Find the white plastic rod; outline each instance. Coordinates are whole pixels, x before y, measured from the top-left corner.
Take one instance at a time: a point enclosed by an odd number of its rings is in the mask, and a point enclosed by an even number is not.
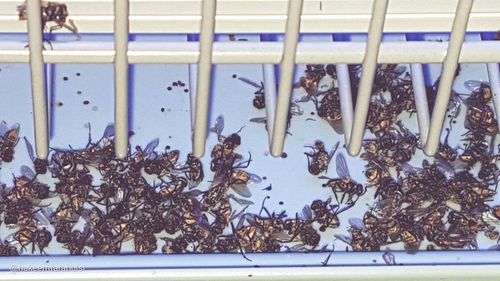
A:
[[[415,103],[417,111],[417,117],[421,142],[423,146],[428,138],[428,134],[430,123],[430,119],[428,103],[425,82],[422,65],[420,64],[411,64],[410,66]]]
[[[129,8],[128,0],[116,0],[114,3],[115,18],[114,23],[114,39],[115,57],[114,62],[115,110],[115,151],[116,157],[122,159],[127,157],[128,149],[128,59],[127,55],[128,45],[129,27],[128,29],[129,22],[128,18]]]
[[[195,115],[197,91],[197,81],[198,65],[196,64],[190,64],[189,67],[189,81],[190,85],[189,90],[190,100],[191,120],[191,126],[192,130],[194,129],[195,119]]]
[[[31,71],[31,82],[33,105],[33,112],[35,135],[35,141],[37,157],[44,159],[47,158],[49,149],[48,132],[47,100],[46,91],[45,68],[42,52],[43,46],[43,28],[41,24],[41,2],[38,0],[27,0],[27,7],[28,17],[27,21],[29,40],[29,56]]]
[[[424,148],[424,153],[429,156],[433,156],[437,152],[440,141],[441,134],[451,93],[460,54],[465,34],[470,13],[474,0],[459,0],[452,30],[449,42],[447,54],[443,64],[443,68],[434,106],[430,126],[427,142]]]
[[[273,64],[263,64],[264,84],[264,94],[266,109],[266,120],[267,128],[269,139],[269,143],[271,146],[275,119],[276,103],[277,98],[276,83],[275,70]]]
[[[377,60],[380,47],[387,8],[388,4],[388,0],[375,0],[373,6],[373,11],[368,36],[368,42],[366,48],[366,54],[362,66],[362,73],[358,92],[353,124],[348,150],[348,153],[353,156],[359,154],[361,147],[368,113],[371,99],[372,89],[373,82],[377,65]]]
[[[342,116],[342,122],[344,134],[345,142],[346,146],[348,143],[349,145],[352,128],[353,122],[353,110],[352,93],[351,89],[349,73],[347,64],[337,64],[336,67],[340,100],[340,105]]]
[[[491,89],[492,91],[494,107],[495,107],[496,118],[498,119],[500,116],[500,76],[499,65],[496,63],[488,63],[487,66],[490,84]],[[499,130],[500,128],[500,123],[499,125]]]
[[[131,41],[128,50],[129,64],[196,64],[199,60],[199,42],[145,42]],[[281,42],[214,42],[212,64],[279,64],[282,60],[283,47]],[[295,64],[362,64],[366,47],[366,42],[298,42]],[[426,64],[444,62],[449,42],[417,41],[409,41],[407,42],[381,42],[378,60],[378,64],[410,63]],[[112,64],[114,60],[113,42],[81,42],[53,42],[54,50],[43,50],[44,62],[48,64],[71,63],[99,63]],[[459,59],[459,63],[483,63],[500,62],[500,41],[464,41]],[[26,42],[0,41],[0,63],[29,63],[29,50],[25,49]]]
[[[280,78],[278,94],[276,111],[274,127],[272,137],[271,150],[271,154],[276,157],[280,156],[283,152],[284,144],[288,122],[288,115],[292,90],[295,66],[295,60],[300,28],[300,23],[302,11],[303,0],[289,0],[288,15],[286,26],[286,30],[283,49],[283,55],[280,67]]]
[[[204,0],[202,3],[202,16],[200,38],[200,53],[197,80],[197,90],[195,108],[194,139],[193,140],[193,154],[197,157],[202,157],[205,151],[205,147],[207,131],[209,106],[210,99],[212,60],[212,53],[214,33],[216,9],[216,0]]]

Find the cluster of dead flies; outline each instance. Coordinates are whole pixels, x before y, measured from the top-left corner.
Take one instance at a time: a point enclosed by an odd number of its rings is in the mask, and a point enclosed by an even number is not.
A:
[[[108,126],[99,140],[91,140],[89,125],[89,141],[84,149],[52,149],[47,160],[37,159],[29,140],[23,138],[32,161],[31,167],[21,166],[19,175],[14,175],[13,182],[0,185],[0,211],[2,224],[12,233],[2,239],[0,245],[0,255],[18,255],[25,252],[45,254],[47,247],[62,246],[72,255],[113,255],[123,253],[122,244],[131,243],[136,254],[149,254],[161,249],[164,254],[185,253],[239,252],[243,254],[253,252],[276,252],[285,250],[316,249],[320,240],[319,232],[339,226],[339,220],[330,207],[330,202],[317,200],[303,209],[302,214],[289,217],[284,213],[270,213],[263,202],[259,215],[246,212],[251,194],[248,184],[261,181],[260,177],[245,170],[252,162],[251,153],[246,157],[236,152],[241,143],[241,138],[236,132],[227,136],[222,135],[225,120],[220,116],[211,131],[216,133],[219,141],[211,151],[210,171],[213,175],[209,188],[203,191],[199,186],[205,177],[203,166],[199,159],[190,154],[184,162],[180,160],[180,152],[167,146],[162,152],[158,148],[158,138],[143,147],[137,146],[130,150],[126,159],[116,159],[114,151],[114,129],[112,125]],[[9,127],[2,122],[0,161],[12,162],[14,149],[19,141],[19,125]],[[232,202],[244,206],[237,213]],[[52,178],[53,184],[43,183],[46,178]]]
[[[349,220],[349,236],[335,235],[350,246],[355,251],[378,251],[383,247],[402,242],[407,251],[413,252],[425,245],[427,249],[477,249],[478,232],[497,243],[500,236],[496,226],[500,225],[500,206],[491,207],[488,202],[493,201],[498,183],[499,170],[497,165],[500,155],[495,154],[494,140],[498,132],[498,124],[491,107],[492,91],[487,83],[476,81],[465,81],[465,86],[471,90],[471,94],[464,95],[453,92],[448,108],[449,125],[446,137],[433,161],[423,160],[421,167],[413,167],[408,163],[422,146],[420,139],[402,124],[400,117],[401,113],[411,114],[416,112],[411,77],[402,65],[380,65],[376,72],[372,99],[366,127],[374,137],[364,141],[361,158],[366,161],[365,175],[368,181],[365,185],[358,183],[350,177],[345,158],[340,152],[335,159],[338,178],[319,177],[328,180],[322,186],[331,189],[337,204],[333,205],[337,212],[351,208],[369,187],[375,189],[375,202],[362,218]],[[340,101],[337,88],[332,85],[322,91],[320,86],[326,74],[336,79],[335,70],[332,65],[308,65],[300,82],[307,94],[306,100],[312,99],[316,106],[318,115],[328,122],[337,132],[341,132]],[[329,152],[321,141],[317,141],[306,154],[309,172],[314,176],[326,172],[338,145]],[[448,143],[448,136],[463,106],[467,109],[465,123],[466,133],[462,135],[464,147],[451,147]],[[360,79],[360,66],[350,66],[351,81],[355,86]],[[434,85],[427,90],[430,105],[435,97],[439,83],[439,78]]]
[[[338,214],[352,207],[369,188],[375,188],[375,203],[362,219],[349,218],[349,236],[336,235],[356,251],[377,251],[384,247],[401,241],[409,252],[418,250],[425,241],[428,249],[477,248],[477,235],[481,233],[496,241],[500,235],[495,227],[500,218],[500,208],[487,205],[496,193],[498,171],[493,142],[498,129],[491,107],[491,90],[487,84],[469,81],[468,86],[474,90],[467,96],[455,94],[449,106],[450,129],[463,104],[467,109],[464,140],[466,146],[453,148],[444,140],[433,163],[425,160],[419,168],[408,164],[421,145],[417,137],[398,120],[399,114],[414,110],[414,102],[400,96],[412,97],[411,76],[401,77],[401,68],[392,64],[378,68],[372,105],[380,114],[369,114],[368,127],[375,137],[365,140],[362,158],[367,161],[365,173],[368,183],[364,185],[351,178],[345,157],[339,152],[336,157],[337,178],[326,178],[323,187],[332,189],[332,199],[314,201],[294,216],[268,211],[264,203],[258,214],[246,212],[251,197],[250,184],[262,179],[246,170],[252,162],[251,153],[247,157],[237,152],[242,140],[238,132],[223,136],[224,118],[218,117],[212,131],[218,136],[218,142],[211,151],[210,171],[213,176],[207,189],[199,185],[206,178],[200,159],[188,154],[185,161],[180,161],[180,152],[167,146],[160,152],[158,138],[143,147],[131,148],[126,159],[116,159],[114,152],[114,129],[109,125],[100,140],[89,139],[85,149],[52,150],[47,161],[36,158],[30,143],[25,139],[26,147],[33,163],[20,169],[20,175],[14,175],[12,184],[3,184],[0,193],[1,222],[13,232],[0,243],[0,255],[15,255],[25,252],[45,252],[45,248],[58,244],[73,254],[113,255],[122,253],[122,245],[130,243],[137,254],[149,254],[161,249],[164,254],[187,253],[237,252],[241,253],[326,250],[320,247],[321,232],[340,227]],[[317,104],[318,115],[333,125],[331,112],[340,111],[340,106],[330,101],[338,99],[337,89],[333,86],[323,91],[306,91],[309,97],[299,102],[310,100]],[[325,172],[339,145],[330,151],[318,140],[306,154],[309,172],[316,176]],[[11,162],[19,139],[19,126],[2,123],[0,129],[0,161]],[[327,74],[335,78],[333,66],[308,66],[300,85],[306,86],[307,79],[321,80]],[[42,182],[47,175],[54,179],[53,187]],[[238,212],[233,202],[242,206]],[[354,76],[360,69],[351,68]],[[382,92],[390,92],[386,98]],[[320,114],[321,105],[325,112]]]

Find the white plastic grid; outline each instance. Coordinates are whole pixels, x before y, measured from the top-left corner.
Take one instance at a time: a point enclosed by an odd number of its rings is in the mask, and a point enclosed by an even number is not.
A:
[[[433,155],[438,144],[450,92],[451,82],[458,63],[488,62],[491,82],[498,81],[498,69],[500,42],[491,41],[477,42],[462,42],[475,0],[458,0],[450,42],[380,42],[389,0],[373,0],[373,14],[367,43],[339,42],[310,44],[298,41],[303,0],[286,1],[289,5],[284,44],[277,42],[242,42],[227,44],[213,41],[213,35],[216,30],[216,0],[203,1],[202,16],[200,30],[200,42],[154,44],[141,43],[133,44],[128,42],[129,9],[127,0],[116,0],[114,13],[115,29],[115,46],[110,50],[98,43],[65,43],[55,44],[55,50],[42,51],[39,0],[28,0],[28,26],[30,47],[28,51],[9,44],[0,48],[0,62],[30,62],[32,69],[32,83],[36,146],[38,157],[43,158],[47,157],[48,147],[45,83],[43,63],[85,62],[90,63],[115,63],[115,98],[116,152],[118,157],[126,156],[128,128],[127,73],[128,63],[197,63],[199,67],[192,67],[191,75],[197,72],[196,102],[191,105],[194,110],[194,153],[199,156],[203,154],[207,127],[208,100],[210,92],[210,71],[212,63],[248,63],[281,64],[280,86],[276,110],[270,107],[267,113],[270,117],[267,122],[270,127],[272,154],[276,156],[281,154],[285,137],[286,119],[289,103],[289,95],[293,81],[292,72],[295,63],[341,63],[338,67],[342,75],[342,68],[351,63],[361,63],[364,67],[359,93],[358,103],[353,113],[354,122],[350,122],[349,99],[345,100],[347,87],[341,92],[342,111],[346,117],[343,122],[348,140],[350,154],[358,154],[362,139],[368,106],[366,93],[370,93],[374,70],[377,63],[444,63],[443,73],[432,120],[428,121],[428,111],[422,109],[425,105],[421,80],[414,79],[421,137],[427,135],[425,152]],[[412,76],[421,77],[419,65],[412,65]],[[266,97],[272,101],[269,85],[275,84],[266,79]],[[497,23],[490,26],[485,25],[482,31],[495,31]],[[495,98],[495,111],[499,111],[498,98]],[[346,76],[339,84],[347,85],[348,81]],[[498,85],[492,85],[493,91],[498,92]],[[262,26],[261,33],[271,32]],[[494,20],[496,13],[492,11],[490,18]],[[497,6],[493,4],[491,10],[496,11]],[[414,32],[427,30],[417,28]]]

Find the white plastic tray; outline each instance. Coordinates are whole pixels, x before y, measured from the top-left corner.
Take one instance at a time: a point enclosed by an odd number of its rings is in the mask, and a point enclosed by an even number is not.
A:
[[[237,151],[244,155],[251,151],[253,161],[247,170],[267,179],[251,186],[253,205],[249,207],[248,212],[259,212],[262,200],[267,196],[266,207],[271,211],[286,211],[290,217],[316,199],[326,199],[332,195],[330,189],[320,186],[324,181],[308,173],[304,146],[313,144],[315,140],[322,140],[327,148],[331,148],[340,140],[341,146],[337,152],[346,155],[352,177],[360,183],[366,182],[363,172],[365,162],[349,157],[342,146],[344,137],[334,132],[328,124],[316,115],[311,115],[315,110],[312,102],[299,104],[305,113],[301,116],[293,117],[285,147],[288,158],[273,158],[269,153],[267,133],[263,125],[249,122],[251,118],[265,116],[265,110],[257,110],[252,105],[254,88],[233,77],[235,75],[259,82],[263,79],[262,65],[219,65],[214,67],[210,124],[214,125],[216,116],[223,115],[225,120],[224,134],[235,132],[244,126],[241,132],[242,144]],[[135,134],[131,139],[131,145],[145,145],[154,138],[160,137],[160,147],[170,146],[181,151],[180,159],[184,159],[191,149],[190,108],[189,94],[183,91],[189,87],[188,65],[133,65],[130,74],[130,125]],[[49,89],[51,147],[66,148],[70,145],[74,148],[83,147],[87,141],[87,123],[91,124],[92,138],[100,138],[105,127],[113,121],[113,65],[53,65],[48,67]],[[45,250],[51,255],[40,257],[1,258],[0,271],[8,272],[12,264],[73,264],[83,266],[87,269],[153,270],[181,268],[185,270],[199,268],[248,268],[251,273],[255,266],[283,268],[304,266],[319,267],[329,253],[301,254],[262,254],[248,255],[252,261],[247,261],[237,254],[185,255],[163,256],[159,246],[158,255],[147,256],[95,257],[67,257],[66,250],[56,247],[54,242]],[[21,134],[33,142],[33,129],[29,80],[29,66],[25,64],[0,64],[0,120],[5,120],[8,124],[21,123]],[[334,234],[348,234],[348,218],[360,218],[373,202],[374,189],[369,189],[353,208],[339,215],[341,223],[340,228],[323,233],[320,245],[336,250],[328,265],[340,267],[383,265],[382,253],[343,253],[347,244],[334,238]],[[486,266],[500,263],[500,253],[493,251],[454,251],[422,252],[412,255],[397,251],[402,249],[402,245],[395,244],[381,249],[394,252],[397,263],[416,266],[469,264]],[[19,175],[19,166],[29,163],[29,157],[21,141],[16,149],[15,160],[9,164],[4,163],[0,172],[0,182],[11,183],[12,174]],[[457,92],[466,93],[463,82],[467,80],[487,80],[486,65],[463,65],[454,87]],[[134,40],[186,41],[186,36],[146,36],[136,35]],[[208,153],[203,159],[207,180],[198,187],[205,190],[212,175],[208,169],[210,158]],[[331,35],[302,36],[303,41],[331,41]],[[460,136],[463,132],[454,129],[450,138],[450,146],[461,145]],[[494,243],[478,234],[479,249],[490,248]],[[430,82],[439,76],[440,66],[432,65],[428,71]],[[109,35],[86,35],[83,40],[113,40]],[[214,134],[209,134],[207,143],[207,153],[218,141]],[[410,119],[404,120],[404,124],[413,130],[417,128],[415,115]],[[173,82],[179,80],[186,84],[185,88],[175,87],[170,91],[166,90]],[[419,166],[424,156],[419,151],[411,163]],[[427,36],[428,40],[447,39],[446,35],[435,34]],[[387,35],[383,40],[402,40],[404,35]],[[334,160],[326,176],[336,177]],[[259,40],[258,35],[238,36],[250,40]],[[300,88],[294,92],[294,100],[304,94]],[[463,124],[465,110],[461,111],[457,124]],[[303,72],[304,66],[298,65],[297,70],[297,80]],[[8,232],[3,226],[0,230],[0,237],[8,236]],[[467,40],[478,40],[479,34],[470,34]],[[60,40],[73,40],[67,35],[57,35]],[[362,35],[353,35],[352,40],[365,40]],[[271,183],[272,191],[261,191]],[[226,36],[220,35],[218,40],[228,40]],[[500,202],[498,194],[495,201]]]

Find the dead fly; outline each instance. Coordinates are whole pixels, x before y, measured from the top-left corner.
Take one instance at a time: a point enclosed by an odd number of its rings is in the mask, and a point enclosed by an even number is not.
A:
[[[483,134],[491,135],[492,136],[498,133],[498,123],[494,116],[494,112],[488,105],[482,104],[473,105],[469,106],[467,113],[467,117],[465,127],[472,131],[477,131]]]
[[[315,104],[318,115],[319,116],[328,122],[331,127],[339,134],[343,134],[342,119],[342,115],[340,105],[340,98],[338,92],[334,90],[331,90],[326,93],[323,98],[319,102],[317,98],[312,99]]]
[[[188,180],[186,178],[178,176],[172,176],[170,177],[171,181],[165,183],[158,188],[160,188],[159,193],[164,199],[168,199],[174,197],[178,195],[186,188],[188,184]]]
[[[488,209],[482,213],[482,219],[487,223],[495,225],[500,226],[500,205],[496,205],[498,206],[488,207]]]
[[[471,95],[465,100],[466,103],[471,104],[475,104],[480,103],[485,104],[490,102],[493,96],[493,94],[491,88],[489,84],[481,81],[473,80],[469,80],[464,82],[465,87],[471,91],[472,91]]]
[[[493,95],[491,88],[488,84],[480,81],[470,80],[465,82],[465,87],[472,91],[471,95],[463,101],[468,106],[467,117],[465,127],[471,131],[481,132],[490,135],[494,135],[498,133],[498,123],[491,108],[488,104],[491,100]]]
[[[388,103],[381,95],[380,98],[375,100],[370,103],[370,110],[368,114],[367,122],[366,126],[376,137],[380,137],[384,135],[388,131],[391,126],[397,119],[398,114],[397,109],[398,111],[397,105],[392,103]]]
[[[366,187],[356,182],[351,178],[347,164],[345,158],[342,153],[338,153],[336,159],[336,168],[337,174],[340,178],[331,179],[327,177],[322,176],[321,179],[328,179],[327,183],[323,184],[323,187],[327,187],[331,188],[337,202],[341,204],[346,200],[347,207],[352,207],[359,198],[361,196],[366,192]]]
[[[329,198],[327,201],[316,200],[312,202],[310,208],[313,214],[313,218],[316,222],[320,224],[319,230],[323,232],[328,228],[338,228],[340,224],[339,220],[337,215],[343,210],[339,210],[339,206],[330,204],[331,199]]]
[[[450,119],[450,123],[449,128],[446,128],[446,136],[444,142],[439,144],[439,145],[436,157],[441,157],[441,158],[449,163],[453,162],[457,159],[458,155],[457,149],[450,146],[448,142],[450,133],[452,128],[453,119],[454,118]]]
[[[471,168],[472,167],[483,158],[483,155],[486,155],[490,146],[488,142],[484,138],[484,134],[472,132],[468,137],[463,140],[468,142],[462,153],[458,156],[461,162],[465,163],[467,168]]]
[[[54,31],[63,28],[63,27],[67,29],[77,36],[78,40],[82,37],[78,34],[78,30],[72,19],[68,18],[69,14],[66,4],[62,3],[46,1],[42,1],[41,5],[42,33],[47,27],[50,35]],[[26,2],[22,3],[24,4],[18,6],[17,8],[19,20],[27,20],[28,16]],[[48,26],[49,23],[52,23],[53,25],[49,27]]]
[[[311,209],[309,206],[305,206],[302,211],[300,215],[296,214],[295,218],[293,220],[292,218],[284,220],[283,225],[283,229],[292,237],[288,242],[300,242],[294,249],[293,247],[292,250],[296,249],[301,250],[310,249],[312,246],[313,250],[319,243],[322,238],[312,226],[313,220],[313,214]]]
[[[14,233],[10,239],[10,240],[15,241],[21,245],[21,253],[25,248],[25,247],[31,244],[32,246],[32,253],[36,252],[35,251],[35,245],[39,250],[41,254],[45,254],[44,249],[48,246],[52,239],[52,234],[44,227],[38,229],[34,229],[24,228]]]
[[[74,230],[70,232],[68,241],[66,242],[65,243],[63,247],[69,250],[70,255],[81,255],[86,251],[85,248],[92,234],[88,225],[86,225],[83,231],[83,232],[79,230]]]
[[[36,174],[45,174],[47,171],[48,165],[48,161],[45,159],[36,158],[34,154],[34,152],[33,148],[31,144],[25,136],[24,138],[29,156],[33,162]]]
[[[9,199],[20,199],[25,198],[38,203],[40,200],[48,198],[50,195],[49,186],[40,182],[36,181],[36,175],[30,168],[26,166],[22,166],[21,169],[22,177],[14,177],[14,188],[10,192],[8,196]]]
[[[192,188],[196,187],[199,183],[203,181],[204,177],[203,166],[201,161],[196,157],[192,154],[188,154],[186,163],[184,167],[179,169],[179,171],[181,171],[185,173],[187,179],[191,182],[190,187],[191,188]]]
[[[386,92],[393,84],[397,84],[397,78],[403,74],[406,70],[406,67],[404,65],[392,64],[382,64],[378,66],[375,74],[373,90],[371,90],[375,93],[381,90]]]
[[[33,215],[36,211],[33,204],[31,200],[24,198],[19,199],[12,199],[8,201],[5,207],[4,212],[3,221],[8,228],[12,228],[20,225],[23,226],[31,226],[36,225],[36,220]]]
[[[375,240],[370,237],[367,237],[363,232],[364,227],[362,223],[356,223],[355,224],[353,220],[349,220],[350,225],[349,230],[350,236],[340,235],[335,235],[336,238],[349,245],[350,245],[353,251],[380,251],[380,246]]]
[[[307,102],[312,98],[316,98],[334,89],[336,77],[336,73],[335,69],[333,65],[328,65],[325,71],[325,66],[320,64],[314,65],[310,64],[306,65],[305,76],[301,77],[299,82],[294,85],[294,88],[302,87],[305,91],[306,95],[295,102]]]
[[[420,148],[420,143],[418,137],[409,131],[400,121],[396,123],[400,130],[400,136],[398,139],[394,153],[394,158],[398,164],[406,163],[411,160],[411,159],[415,153],[417,148]]]
[[[246,78],[242,77],[238,77],[238,79],[256,88],[257,89],[255,93],[254,92],[253,105],[256,109],[261,109],[265,108],[265,99],[264,84],[262,81],[259,86],[259,84],[252,81]]]
[[[312,153],[305,152],[304,154],[307,156],[308,166],[308,171],[313,175],[317,175],[323,172],[327,172],[330,161],[337,149],[340,143],[338,141],[334,148],[331,152],[327,152],[322,141],[316,141],[314,146],[305,146],[314,149]]]
[[[397,83],[389,88],[391,95],[391,102],[392,102],[398,105],[397,109],[398,115],[403,111],[411,112],[409,114],[416,113],[416,107],[411,76],[407,73],[405,77],[401,79],[399,79]]]
[[[12,244],[15,244],[6,240],[0,240],[0,256],[17,256],[20,254],[16,247]]]
[[[0,124],[0,161],[8,163],[13,161],[14,155],[14,149],[17,144],[19,140],[19,124],[15,124],[9,129],[7,126],[6,122],[2,121]]]
[[[480,169],[478,173],[478,177],[485,183],[490,185],[497,184],[499,175],[500,175],[500,171],[496,163],[500,160],[500,155],[494,153],[494,143],[496,136],[492,137],[489,154],[482,156],[480,160],[481,165]]]
[[[287,122],[287,129],[289,129],[291,125],[291,121],[294,115],[295,116],[299,116],[303,115],[304,110],[297,103],[293,102],[292,102],[289,109],[288,113]],[[261,124],[265,124],[265,129],[268,130],[267,125],[267,118],[265,117],[254,117],[256,118],[252,118],[248,121],[255,123]],[[286,133],[291,135],[291,133],[287,131],[288,132]]]

